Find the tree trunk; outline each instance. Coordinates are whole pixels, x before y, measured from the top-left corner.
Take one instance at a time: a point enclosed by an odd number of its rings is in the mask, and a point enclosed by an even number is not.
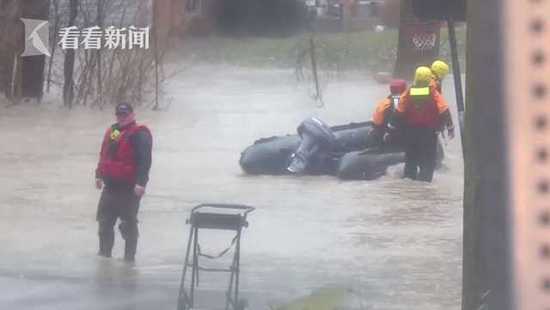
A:
[[[98,100],[99,107],[103,107],[103,96],[102,73],[102,58],[101,49],[97,49],[97,69],[96,67],[97,72],[97,80]],[[104,0],[97,0],[97,25],[103,30],[104,18]]]
[[[57,33],[59,29],[59,21],[60,17],[59,6],[59,0],[52,0],[53,5],[54,9],[54,23],[52,28],[49,28],[54,31],[50,34],[50,38],[52,46],[51,51],[51,56],[49,59],[48,70],[46,79],[47,83],[46,90],[48,92],[50,91],[51,81],[52,69],[57,45],[56,43]]]
[[[20,68],[21,68],[18,56],[24,49],[24,31],[23,26],[19,19],[22,13],[22,6],[20,0],[0,0],[0,92],[5,94],[10,99],[16,101],[20,95],[21,85],[20,80],[21,73]]]
[[[73,77],[75,60],[75,50],[71,49],[66,50],[64,66],[64,86],[63,95],[64,105],[70,108],[72,107],[74,98],[74,81]],[[78,12],[78,0],[70,0],[70,17],[68,27],[75,25],[76,19]]]

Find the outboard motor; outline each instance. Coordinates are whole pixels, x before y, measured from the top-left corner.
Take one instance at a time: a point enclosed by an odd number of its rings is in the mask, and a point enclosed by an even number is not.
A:
[[[301,143],[296,152],[291,155],[291,160],[287,170],[291,173],[296,174],[303,173],[308,167],[314,157],[320,152],[330,150],[336,144],[336,139],[332,131],[328,125],[322,121],[314,117],[310,117],[302,122],[297,129],[297,131],[301,139]]]

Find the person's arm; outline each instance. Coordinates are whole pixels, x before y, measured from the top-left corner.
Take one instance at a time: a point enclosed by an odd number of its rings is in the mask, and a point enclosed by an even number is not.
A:
[[[451,114],[449,109],[447,109],[447,110],[440,114],[441,124],[443,125],[440,127],[449,129],[450,130],[454,129],[454,125]]]
[[[147,183],[149,179],[149,173],[151,165],[152,159],[152,137],[149,131],[145,129],[142,129],[135,133],[132,137],[131,141],[133,145],[135,150],[136,170],[136,184],[142,187],[146,187]]]
[[[377,103],[375,110],[372,117],[372,121],[376,127],[383,127],[387,120],[388,113],[391,103],[389,99],[385,97],[385,99]]]
[[[385,133],[385,128],[382,126],[378,126],[374,125],[367,135],[367,147],[375,146],[380,145],[383,141],[383,137]]]
[[[103,177],[101,174],[99,167],[101,160],[102,154],[104,153],[105,149],[107,146],[107,142],[109,138],[110,134],[110,128],[108,128],[105,133],[102,142],[100,150],[99,155],[98,163],[96,167],[95,172],[96,188],[101,189],[103,185]]]
[[[442,81],[438,79],[434,78],[432,78],[432,80],[430,82],[430,88],[433,90],[431,91],[435,90],[440,94],[442,94]]]
[[[436,103],[440,117],[440,127],[442,130],[446,128],[447,129],[447,133],[450,138],[454,138],[454,125],[448,104],[444,98],[437,90],[434,94],[434,99]]]
[[[409,91],[407,91],[401,95],[398,106],[392,114],[389,121],[389,126],[393,127],[394,128],[398,128],[403,125],[405,116],[405,113],[410,103],[410,98]]]
[[[391,103],[388,98],[386,98],[379,102],[376,106],[375,110],[373,114],[372,121],[374,126],[368,135],[368,141],[375,145],[380,144],[384,135],[386,131],[386,126],[388,121],[391,114]]]

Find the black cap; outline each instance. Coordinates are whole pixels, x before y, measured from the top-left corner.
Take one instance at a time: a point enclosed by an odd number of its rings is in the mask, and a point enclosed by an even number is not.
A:
[[[128,103],[123,102],[125,103],[120,103],[116,106],[115,113],[116,114],[129,114],[133,112],[133,110],[132,106]]]

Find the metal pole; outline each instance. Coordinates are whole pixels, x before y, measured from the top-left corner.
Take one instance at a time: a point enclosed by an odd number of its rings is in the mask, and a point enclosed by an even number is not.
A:
[[[504,9],[512,3],[522,5],[537,1],[467,0],[468,29],[467,42],[467,97],[469,105],[465,119],[464,138],[466,150],[464,160],[463,242],[462,310],[493,309],[503,310],[522,309],[547,309],[548,302],[544,307],[515,307],[511,290],[514,277],[510,270],[514,262],[510,248],[515,241],[511,234],[515,231],[515,222],[511,220],[509,213],[514,202],[522,202],[523,194],[516,196],[509,191],[513,189],[510,180],[525,182],[523,186],[532,190],[535,184],[518,173],[511,174],[515,159],[535,161],[535,157],[530,157],[530,147],[523,148],[524,155],[509,157],[509,128],[514,124],[509,122],[506,108],[508,103],[506,73],[506,57],[516,56],[516,52],[523,50],[516,48],[509,56],[506,47],[509,34],[515,32],[513,28],[515,23],[520,27],[519,33],[524,33],[525,22],[520,19],[508,19]],[[529,219],[529,225],[537,226],[534,218],[529,217],[529,209],[538,207],[533,203],[534,191],[528,195],[531,202],[522,205],[522,218]],[[521,95],[529,93],[522,86],[526,81],[519,74],[514,76],[516,83],[513,90]],[[528,58],[515,60],[512,65],[528,63]],[[531,252],[525,250],[521,257],[531,263],[529,256]],[[529,139],[523,140],[524,136],[515,134],[511,136],[528,144]],[[522,282],[525,291],[536,287]],[[531,166],[526,164],[521,166],[530,171]],[[529,40],[520,40],[531,47]],[[530,8],[524,8],[525,12],[531,12]],[[527,131],[533,126],[524,126]],[[523,111],[529,111],[531,106]]]
[[[462,83],[458,53],[456,39],[455,26],[454,21],[452,16],[448,16],[447,20],[449,36],[449,40],[451,51],[452,61],[452,65],[454,81],[455,88],[456,100],[458,112],[459,128],[461,133],[462,145],[464,146],[464,141],[463,128],[464,112],[465,108],[464,103]],[[463,151],[464,154],[464,147]]]
[[[236,273],[236,265],[238,252],[237,251],[237,247],[236,248],[230,268],[230,276],[228,288],[226,295],[226,305],[225,310],[228,310],[230,305],[231,305],[234,310],[235,308],[236,300],[232,300],[233,283]],[[237,238],[237,246],[238,244],[239,240]]]
[[[239,293],[239,283],[240,263],[240,245],[241,233],[241,229],[239,229],[238,234],[236,248],[236,264],[235,269],[236,274],[235,285],[235,290],[234,305],[238,305],[239,303],[238,295]]]
[[[192,276],[190,292],[190,307],[193,308],[194,306],[194,291],[196,275],[198,272],[198,255],[197,251],[198,241],[198,229],[196,226],[194,229],[193,254],[193,259]]]
[[[180,286],[179,296],[178,303],[179,305],[182,301],[181,300],[183,294],[185,297],[185,285],[184,287],[186,272],[189,262],[189,256],[193,239],[194,233],[194,228],[195,227],[191,226],[189,234],[185,259],[184,263],[184,267],[182,272],[182,276]],[[182,308],[181,307],[180,305],[178,309]],[[187,299],[185,302],[187,303]]]
[[[315,84],[316,93],[315,95],[315,99],[320,99],[321,97],[319,84],[317,67],[316,56],[314,38],[314,36],[312,32],[309,42],[310,40],[310,53],[312,69],[312,72]]]

